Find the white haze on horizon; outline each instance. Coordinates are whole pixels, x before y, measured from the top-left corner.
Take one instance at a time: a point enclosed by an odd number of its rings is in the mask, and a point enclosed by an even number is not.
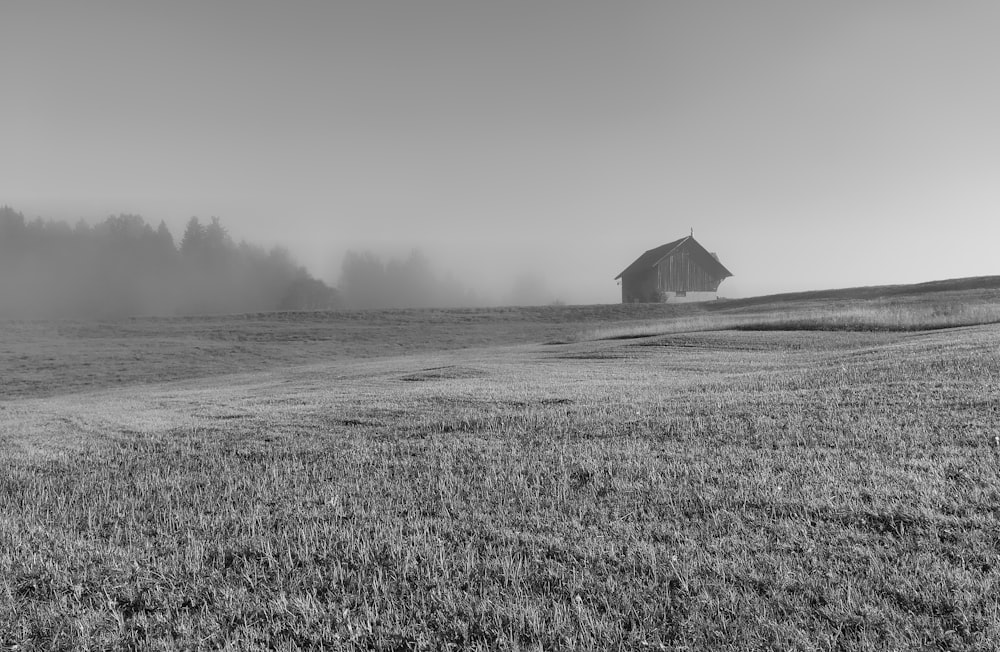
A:
[[[478,3],[437,0],[411,4],[375,1],[354,3],[177,2],[156,4],[37,2],[4,5],[0,66],[6,97],[0,129],[0,201],[30,218],[97,221],[121,213],[139,214],[154,226],[163,219],[178,240],[189,217],[219,217],[236,240],[286,248],[317,277],[336,285],[346,251],[370,251],[388,260],[418,248],[443,273],[498,304],[527,275],[540,279],[553,298],[569,303],[611,303],[621,298],[614,277],[644,251],[693,232],[735,275],[720,286],[720,296],[735,296],[997,274],[993,245],[1000,237],[1000,122],[1000,86],[988,83],[1000,58],[1000,4],[973,0],[948,6],[937,2],[803,4],[792,0],[604,3],[581,1]]]

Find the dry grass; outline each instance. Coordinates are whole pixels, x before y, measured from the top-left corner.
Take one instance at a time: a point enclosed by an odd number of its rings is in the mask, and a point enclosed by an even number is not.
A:
[[[1000,403],[1000,331],[995,325],[917,332],[728,330],[629,340],[420,352],[355,359],[340,358],[246,374],[43,398],[0,400],[0,640],[11,647],[50,649],[322,648],[333,649],[996,649],[1000,634]]]
[[[435,310],[389,310],[362,312],[295,312],[166,319],[142,318],[108,322],[0,322],[0,397],[35,397],[112,387],[124,387],[301,365],[507,345],[562,341],[584,327],[675,314],[675,307],[662,305],[596,306]]]
[[[785,330],[916,331],[1000,323],[1000,294],[990,292],[982,296],[977,292],[971,297],[965,295],[956,297],[953,292],[932,296],[823,302],[803,302],[790,308],[770,306],[745,308],[741,306],[728,310],[729,306],[708,306],[714,310],[663,320],[611,325],[583,331],[573,338],[578,341],[638,338],[664,334],[721,330]]]

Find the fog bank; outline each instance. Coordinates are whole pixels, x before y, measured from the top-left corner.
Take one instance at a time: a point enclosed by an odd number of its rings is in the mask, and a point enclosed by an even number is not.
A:
[[[24,216],[7,206],[0,208],[0,318],[17,319],[83,318],[104,319],[141,315],[180,315],[325,308],[340,306],[336,291],[314,278],[282,248],[267,249],[244,242],[235,243],[216,217],[205,223],[191,217],[179,245],[163,222],[155,229],[137,215],[114,215],[93,226],[81,220],[72,226],[64,221],[25,220]]]

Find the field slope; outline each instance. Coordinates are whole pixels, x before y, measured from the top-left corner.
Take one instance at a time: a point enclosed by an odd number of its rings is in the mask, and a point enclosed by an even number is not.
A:
[[[7,324],[0,351],[5,371],[0,402],[0,642],[18,649],[196,648],[461,649],[998,649],[1000,618],[1000,326],[921,323],[922,315],[990,315],[999,301],[995,288],[966,287],[874,297],[824,297],[690,308],[655,306],[281,315],[85,324]],[[898,307],[893,326],[816,320],[846,309],[883,314],[889,304]]]

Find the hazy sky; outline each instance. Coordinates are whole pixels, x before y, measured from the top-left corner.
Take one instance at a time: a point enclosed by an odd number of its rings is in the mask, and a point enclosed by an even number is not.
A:
[[[139,213],[155,225],[163,218],[178,237],[187,218],[218,216],[237,239],[288,246],[316,275],[335,283],[346,248],[401,254],[416,246],[475,286],[503,288],[521,271],[541,273],[552,291],[568,303],[618,301],[614,277],[644,250],[686,235],[689,229],[735,273],[719,290],[727,296],[1000,273],[1000,2],[991,1],[656,1],[504,0],[305,2],[59,2],[2,0],[0,12],[0,202],[31,216],[97,220],[113,213]]]

